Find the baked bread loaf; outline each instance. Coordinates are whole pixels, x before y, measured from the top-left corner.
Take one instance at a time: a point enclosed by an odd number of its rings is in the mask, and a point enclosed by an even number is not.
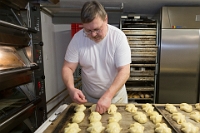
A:
[[[18,54],[15,48],[13,47],[0,46],[0,70],[8,69],[13,68],[17,68],[25,66],[25,63],[24,62]]]

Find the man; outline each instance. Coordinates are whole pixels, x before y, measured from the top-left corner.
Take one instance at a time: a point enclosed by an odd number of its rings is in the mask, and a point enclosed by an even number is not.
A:
[[[128,101],[126,89],[124,85],[128,78],[130,73],[131,54],[127,39],[124,33],[119,29],[115,27],[108,24],[108,19],[107,14],[102,6],[99,2],[95,1],[91,1],[85,3],[82,8],[81,13],[81,20],[83,25],[83,29],[76,33],[72,39],[68,47],[66,52],[65,59],[62,72],[63,74],[63,80],[66,85],[70,95],[73,101],[77,103],[82,104],[86,102],[94,103],[98,104],[97,105],[95,110],[101,114],[107,111],[111,103],[127,103]],[[79,63],[81,67],[82,85],[82,91],[74,87],[73,74],[77,67]]]

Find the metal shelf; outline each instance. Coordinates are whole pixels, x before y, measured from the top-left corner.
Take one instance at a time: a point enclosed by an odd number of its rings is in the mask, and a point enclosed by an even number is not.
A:
[[[156,77],[155,73],[157,65],[156,64],[158,51],[157,38],[157,22],[154,20],[145,20],[129,19],[128,16],[124,18],[121,18],[120,25],[121,30],[124,32],[127,37],[131,51],[131,55],[132,63],[130,64],[131,68],[130,71],[130,76],[126,83],[127,91],[129,95],[128,101],[134,100],[143,101],[150,101],[155,102],[155,89],[156,91],[155,85],[155,81]],[[148,93],[151,96],[148,98],[142,98],[144,97],[136,98],[131,98],[132,93],[136,95],[141,93],[144,94]]]

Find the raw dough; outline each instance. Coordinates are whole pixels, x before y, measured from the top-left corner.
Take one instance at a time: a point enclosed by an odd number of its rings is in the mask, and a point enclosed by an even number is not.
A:
[[[68,128],[67,126],[64,130],[64,133],[77,133],[81,131],[81,129],[80,129],[78,124],[76,123],[70,123],[72,124],[68,123]]]
[[[116,105],[113,104],[112,103],[108,109],[108,114],[115,114],[113,113],[117,112],[117,108]]]
[[[90,123],[88,128],[87,129],[88,132],[93,133],[101,133],[105,128],[105,127],[101,125],[103,124],[99,121],[94,122]]]
[[[131,104],[127,104],[125,110],[132,113],[136,112],[138,108],[136,107],[134,106],[136,105],[129,103]]]
[[[83,112],[76,112],[72,118],[72,122],[75,123],[81,123],[79,122],[83,121],[84,117],[85,117],[85,113]]]
[[[181,131],[183,131],[185,133],[199,133],[199,127],[194,126],[193,124],[189,122],[184,122],[186,123],[182,123],[181,126]]]
[[[129,133],[143,133],[144,131],[144,126],[137,122],[133,123],[135,124],[131,124],[129,130],[128,128]]]
[[[192,112],[193,108],[192,105],[190,105],[186,103],[181,103],[180,105],[180,109],[184,111],[189,113]]]
[[[196,103],[195,105],[195,109],[199,110],[200,112],[200,103]]]
[[[77,104],[75,108],[73,109],[77,112],[82,111],[82,112],[86,110],[86,107],[82,104]]]
[[[89,108],[91,112],[95,112],[96,110],[96,104],[94,104]]]
[[[155,115],[159,115],[159,113],[157,111],[153,111],[148,114],[146,115],[150,116]]]
[[[142,109],[148,114],[152,112],[153,110],[154,112],[154,106],[153,108],[152,104],[147,103],[142,105]]]
[[[172,104],[166,104],[165,107],[166,110],[171,113],[175,113],[178,112],[176,107]]]
[[[114,113],[113,113],[111,117],[109,117],[108,121],[110,122],[108,123],[115,122],[119,122],[122,118],[122,117],[121,113],[117,112],[116,112]]]
[[[112,122],[108,124],[106,130],[104,130],[108,133],[120,133],[120,132],[122,129],[119,124],[118,122]]]
[[[191,119],[199,123],[200,121],[200,112],[194,111],[190,113],[190,119]]]
[[[172,133],[171,129],[164,123],[157,123],[155,127],[155,132],[158,133]]]
[[[88,119],[90,120],[90,123],[100,121],[102,117],[98,112],[92,112],[89,117]]]
[[[159,115],[155,110],[154,112],[156,113],[152,113],[150,116],[150,119],[154,124],[159,123],[162,121],[162,115]]]
[[[185,123],[186,122],[185,115],[182,115],[184,114],[177,112],[179,113],[173,113],[172,116],[173,121],[174,120],[179,124]]]
[[[132,114],[134,115],[133,116],[134,120],[135,120],[140,123],[143,124],[147,122],[147,117],[144,113],[140,112],[136,112]]]

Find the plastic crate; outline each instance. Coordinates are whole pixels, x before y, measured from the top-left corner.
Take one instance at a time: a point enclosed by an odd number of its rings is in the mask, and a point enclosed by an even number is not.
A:
[[[75,33],[76,33],[83,28],[82,24],[80,23],[71,23],[71,37],[73,37]]]

